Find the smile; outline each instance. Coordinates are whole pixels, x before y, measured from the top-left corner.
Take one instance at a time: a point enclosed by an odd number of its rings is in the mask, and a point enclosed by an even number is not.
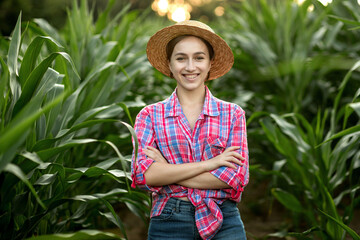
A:
[[[183,74],[184,77],[188,80],[194,80],[200,75],[198,74]]]

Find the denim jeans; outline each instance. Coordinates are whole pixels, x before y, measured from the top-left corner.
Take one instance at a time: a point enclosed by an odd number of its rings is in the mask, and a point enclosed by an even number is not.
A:
[[[196,226],[195,219],[195,207],[189,202],[174,198],[170,198],[162,212],[159,216],[152,217],[150,221],[148,236],[148,240],[163,240],[167,239],[178,240],[194,240],[201,239]],[[224,218],[222,227],[212,240],[246,240],[246,236],[244,226],[241,219],[240,214],[235,202],[227,200],[220,207]]]

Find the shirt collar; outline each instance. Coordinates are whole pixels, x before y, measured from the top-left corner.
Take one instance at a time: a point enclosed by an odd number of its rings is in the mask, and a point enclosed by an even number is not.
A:
[[[203,109],[201,116],[201,119],[203,115],[213,116],[217,116],[220,114],[217,103],[217,99],[213,96],[207,86],[205,86],[206,95],[205,98]],[[173,117],[178,116],[182,113],[182,109],[178,98],[176,93],[176,89],[175,89],[171,96],[167,99],[165,101],[165,118],[168,117]]]

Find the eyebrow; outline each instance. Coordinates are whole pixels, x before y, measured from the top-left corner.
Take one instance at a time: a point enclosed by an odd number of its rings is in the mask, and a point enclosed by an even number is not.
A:
[[[204,52],[195,52],[194,55],[197,55],[201,54],[206,55],[206,53]],[[177,53],[173,56],[182,55],[187,55],[187,54],[180,52],[178,53]]]

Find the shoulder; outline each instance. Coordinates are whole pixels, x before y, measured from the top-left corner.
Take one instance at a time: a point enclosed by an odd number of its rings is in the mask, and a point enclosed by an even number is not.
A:
[[[215,97],[213,97],[213,98],[217,105],[219,109],[220,113],[228,113],[228,112],[235,117],[239,117],[243,115],[245,115],[245,111],[237,104],[219,99]]]
[[[156,115],[160,113],[158,112],[162,112],[166,103],[166,100],[164,100],[162,101],[147,105],[142,109],[140,111],[138,114],[138,117],[142,116],[143,117],[154,115]]]

